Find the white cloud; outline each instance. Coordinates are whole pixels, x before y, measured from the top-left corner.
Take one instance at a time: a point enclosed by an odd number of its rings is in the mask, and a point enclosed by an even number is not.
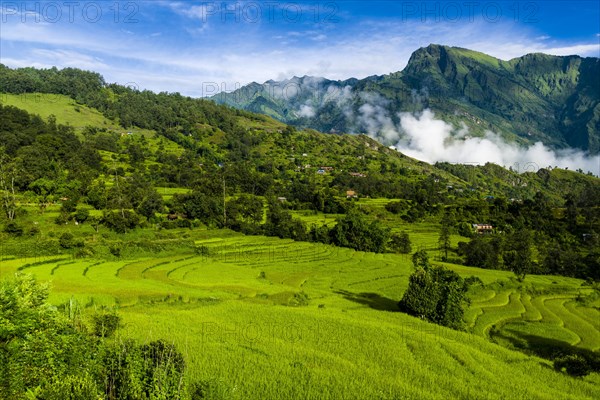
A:
[[[31,52],[34,57],[44,63],[52,65],[59,65],[65,67],[74,67],[91,70],[106,69],[110,67],[100,59],[96,57],[69,50],[60,49],[54,50],[40,49],[36,49]]]
[[[122,82],[123,76],[140,76],[140,87],[156,90],[180,91],[186,94],[202,93],[204,84],[213,83],[229,88],[253,82],[264,82],[270,79],[282,80],[294,76],[314,75],[339,80],[385,74],[403,69],[413,51],[432,42],[474,49],[505,60],[536,51],[559,55],[576,54],[587,56],[598,56],[600,46],[595,43],[558,43],[511,23],[495,23],[476,22],[465,24],[441,23],[430,24],[417,21],[390,22],[374,21],[360,21],[342,32],[334,23],[329,29],[320,26],[318,30],[279,32],[277,36],[285,35],[298,41],[293,43],[274,40],[259,29],[259,24],[237,24],[222,37],[207,31],[208,23],[198,24],[198,19],[211,18],[207,6],[164,1],[159,3],[177,13],[196,22],[190,25],[182,24],[179,35],[187,30],[190,35],[180,42],[173,42],[173,33],[165,31],[159,38],[154,26],[144,35],[124,35],[106,28],[89,24],[24,24],[12,21],[2,28],[2,62],[14,66],[10,61],[19,60],[33,64],[49,62],[48,56],[42,60],[30,48],[37,48],[86,54],[94,59],[75,58],[70,62],[64,56],[58,66],[77,66],[75,62],[80,61],[88,68],[101,59],[105,65],[100,70],[108,81]],[[164,88],[164,74],[173,76],[172,82],[184,82],[177,87]]]
[[[442,161],[457,163],[484,164],[489,162],[523,171],[535,171],[540,168],[552,167],[557,166],[563,168],[576,169],[580,168],[585,172],[589,171],[600,176],[600,156],[590,156],[584,152],[571,149],[553,151],[540,142],[528,147],[521,147],[513,143],[508,143],[495,133],[488,131],[484,137],[470,137],[464,126],[461,132],[456,132],[452,126],[443,121],[436,119],[434,114],[428,109],[418,115],[400,113],[400,123],[395,132],[397,141],[396,148],[401,152],[411,157],[431,163]]]
[[[299,111],[298,114],[301,117],[311,118],[315,116],[316,113],[314,108],[311,106],[306,104],[301,106]]]

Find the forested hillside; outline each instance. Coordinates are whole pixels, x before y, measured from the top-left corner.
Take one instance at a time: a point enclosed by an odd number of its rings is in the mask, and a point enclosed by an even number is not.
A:
[[[559,57],[542,54],[529,54],[506,62],[485,54],[461,48],[437,45],[431,45],[414,52],[404,70],[386,75],[369,77],[361,80],[332,81],[319,77],[295,77],[281,82],[269,81],[261,85],[254,83],[230,93],[221,93],[214,96],[215,101],[242,109],[263,113],[285,122],[326,132],[368,133],[386,138],[379,130],[385,130],[382,117],[398,126],[400,112],[418,112],[429,108],[440,118],[458,126],[462,123],[469,127],[472,134],[482,135],[485,129],[502,134],[508,140],[524,144],[531,144],[540,141],[554,149],[567,147],[580,148],[596,155],[600,150],[600,60],[596,58],[582,58],[578,56]]]

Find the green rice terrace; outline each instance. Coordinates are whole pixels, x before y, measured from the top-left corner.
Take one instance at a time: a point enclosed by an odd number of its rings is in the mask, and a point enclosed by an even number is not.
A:
[[[12,259],[5,256],[0,265],[3,279],[21,271],[52,283],[51,302],[58,305],[75,299],[87,313],[102,307],[117,308],[124,321],[119,334],[134,337],[143,342],[166,337],[180,348],[189,364],[191,379],[212,382],[221,398],[307,399],[376,398],[383,399],[416,398],[444,399],[453,398],[517,398],[562,399],[597,398],[600,394],[598,373],[578,380],[552,370],[551,363],[534,355],[545,346],[571,345],[590,350],[600,349],[600,300],[586,301],[593,291],[578,279],[531,275],[518,285],[509,272],[484,270],[445,264],[463,276],[478,275],[484,284],[469,293],[472,303],[466,314],[467,330],[461,333],[397,312],[397,303],[406,289],[412,268],[409,257],[403,255],[367,253],[320,244],[314,244],[257,236],[246,236],[229,231],[201,230],[170,231],[164,240],[177,241],[178,236],[203,251],[182,250],[173,254],[125,259],[75,259],[66,255]],[[507,348],[528,350],[530,356]]]

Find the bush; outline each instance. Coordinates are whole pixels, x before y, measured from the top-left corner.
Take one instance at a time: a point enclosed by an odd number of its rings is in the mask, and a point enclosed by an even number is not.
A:
[[[357,211],[351,210],[341,219],[337,223],[330,231],[331,244],[332,243],[338,246],[352,248],[359,251],[363,251],[381,253],[385,251],[387,243],[389,239],[389,229],[380,227],[377,221],[369,223],[361,213]]]
[[[92,317],[92,321],[93,325],[92,331],[95,336],[102,337],[109,337],[113,335],[120,325],[122,319],[115,313],[102,313],[100,314],[96,314]]]
[[[97,400],[101,398],[96,382],[87,374],[83,376],[69,375],[58,379],[47,385],[36,393],[36,399],[53,400]]]
[[[78,223],[84,223],[88,219],[90,215],[89,210],[81,208],[79,209],[77,209],[73,217]]]
[[[9,234],[13,236],[22,236],[24,231],[22,226],[13,221],[11,221],[6,224],[4,231]]]
[[[395,214],[399,214],[403,212],[407,207],[402,203],[404,202],[397,201],[394,201],[390,202],[385,205],[385,209],[391,213]]]
[[[31,236],[37,236],[41,232],[40,228],[36,225],[35,225],[30,228],[28,233],[30,237]]]
[[[457,231],[459,235],[468,238],[472,238],[474,235],[473,230],[470,224],[466,222],[462,222],[458,224],[458,226]]]
[[[64,225],[71,221],[72,220],[72,216],[68,213],[61,212],[54,220],[55,224],[60,225]]]
[[[117,243],[109,246],[109,250],[112,255],[118,258],[119,257],[121,256],[122,248],[122,246],[121,245]]]
[[[185,364],[182,354],[172,345],[161,340],[140,346],[129,340],[121,343],[117,343],[105,353],[103,361],[105,368],[104,382],[106,383],[105,392],[109,399],[182,399],[185,392],[184,379]]]
[[[118,233],[125,233],[129,230],[136,228],[140,222],[140,218],[134,211],[126,210],[122,212],[118,211],[109,212],[104,214],[103,219],[103,223],[110,229]]]
[[[77,247],[83,247],[84,245],[83,241],[77,240],[75,238],[73,234],[68,232],[65,232],[60,236],[59,241],[60,246],[64,249],[69,249]]]
[[[587,360],[583,357],[574,353],[569,355],[559,357],[554,360],[554,368],[558,371],[563,371],[574,377],[582,377],[587,375],[593,371]]]
[[[402,233],[392,234],[390,241],[390,249],[395,252],[403,254],[408,254],[412,251],[412,247],[409,235],[405,232],[400,232]]]

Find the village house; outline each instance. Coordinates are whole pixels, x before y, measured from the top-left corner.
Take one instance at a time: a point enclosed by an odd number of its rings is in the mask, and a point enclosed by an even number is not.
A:
[[[352,190],[348,190],[347,192],[346,190],[346,197],[349,198],[357,198],[358,196],[356,192]]]
[[[488,224],[472,224],[472,228],[474,229],[477,234],[489,234],[493,233],[493,226]]]

